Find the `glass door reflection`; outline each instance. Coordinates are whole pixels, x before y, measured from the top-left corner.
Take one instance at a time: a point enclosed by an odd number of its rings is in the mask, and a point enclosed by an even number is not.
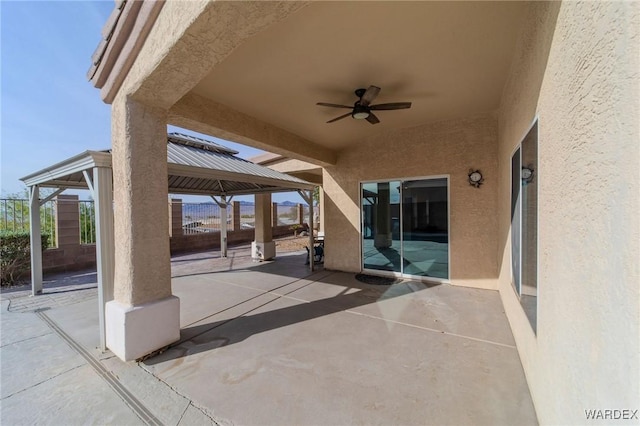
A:
[[[402,261],[400,233],[400,182],[395,180],[390,182],[366,183],[362,185],[362,220],[363,228],[362,237],[363,261],[365,269],[389,271],[397,273],[402,273]]]
[[[427,276],[448,279],[448,195],[446,178],[437,179],[406,181],[402,183],[403,201],[402,205],[403,215],[402,239],[403,243],[403,273],[408,275]]]
[[[396,275],[432,277],[442,279],[449,279],[448,186],[448,178],[434,178],[417,180],[362,183],[362,249],[363,269],[370,270],[388,271]]]

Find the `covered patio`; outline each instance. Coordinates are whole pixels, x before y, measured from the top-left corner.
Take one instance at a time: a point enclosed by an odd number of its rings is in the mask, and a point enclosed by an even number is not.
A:
[[[357,279],[357,274],[322,270],[311,273],[303,267],[302,254],[293,253],[259,265],[236,261],[230,269],[195,274],[178,272],[174,258],[172,290],[182,303],[180,340],[165,352],[139,365],[202,407],[210,407],[217,421],[239,424],[290,424],[429,424],[537,424],[536,416],[510,328],[497,291],[465,288],[398,279],[387,285],[366,284]],[[208,260],[187,260],[192,271]]]
[[[282,253],[275,261],[252,262],[249,245],[230,248],[228,258],[222,258],[217,251],[172,257],[171,292],[181,299],[180,339],[164,352],[138,363],[125,363],[99,349],[98,332],[99,323],[94,298],[63,306],[56,305],[42,313],[116,377],[135,397],[144,410],[165,424],[190,424],[182,400],[199,409],[217,424],[282,424],[346,424],[538,424],[517,350],[497,291],[397,280],[386,285],[367,284],[356,279],[357,274],[322,270],[311,272],[304,266],[305,251]]]
[[[271,229],[271,194],[277,192],[298,191],[311,207],[314,185],[298,178],[266,168],[235,156],[238,152],[211,141],[178,133],[171,133],[167,137],[166,160],[168,194],[208,195],[220,206],[220,256],[227,257],[227,205],[235,195],[255,194],[256,204],[255,240],[252,244],[252,257],[256,260],[268,260],[276,255]],[[126,207],[114,202],[113,189],[112,154],[111,150],[87,151],[22,178],[29,190],[30,206],[31,258],[32,296],[41,295],[43,281],[40,218],[40,206],[68,189],[88,189],[95,202],[96,256],[99,301],[100,337],[102,349],[111,348],[122,358],[135,359],[151,351],[156,343],[138,348],[137,338],[127,345],[136,347],[127,352],[122,341],[111,335],[111,342],[118,341],[118,348],[113,344],[109,345],[109,334],[105,319],[107,302],[114,301],[115,255],[114,211]],[[136,214],[152,227],[152,238],[168,241],[170,228],[165,216],[166,206],[159,205],[157,209],[140,209]],[[46,197],[41,198],[40,188],[50,188],[54,191]],[[313,223],[313,208],[309,208],[309,223]],[[313,247],[313,233],[309,233],[309,246]],[[176,300],[175,304],[175,315],[180,310]],[[138,194],[139,199],[145,197],[144,191]],[[313,270],[313,255],[309,266]],[[165,253],[168,267],[169,253]],[[132,229],[134,224],[128,224],[128,228]],[[167,338],[166,345],[173,340]]]
[[[591,407],[600,414],[620,409],[635,415],[640,396],[639,203],[638,157],[640,2],[357,2],[117,1],[91,62],[88,77],[111,109],[115,251],[114,300],[107,303],[106,319],[113,332],[111,350],[125,361],[177,344],[145,367],[218,417],[246,423],[384,423],[521,424],[535,421],[522,371],[523,367],[542,424],[584,424]],[[322,168],[327,251],[327,276],[268,273],[269,265],[171,279],[170,246],[161,229],[167,226],[167,124],[243,144]],[[369,183],[384,187],[384,214],[379,214],[379,249],[390,248],[389,233],[398,220],[417,233],[447,230],[448,270],[441,286],[414,289],[409,283],[382,290],[359,287],[350,274],[364,271],[363,186]],[[434,183],[443,178],[442,197],[433,202],[409,183]],[[402,261],[389,274],[415,280]],[[144,340],[139,352],[124,350]],[[395,103],[402,111],[383,111]],[[408,258],[413,264],[430,259]],[[216,299],[228,291],[228,301]]]

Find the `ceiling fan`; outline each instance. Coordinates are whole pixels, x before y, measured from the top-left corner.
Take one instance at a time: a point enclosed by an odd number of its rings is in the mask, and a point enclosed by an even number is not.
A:
[[[372,124],[376,124],[381,121],[374,115],[372,111],[388,110],[407,109],[411,107],[411,102],[401,102],[369,105],[377,96],[381,89],[375,86],[369,86],[368,90],[363,88],[355,90],[355,94],[359,99],[355,102],[353,106],[349,106],[337,104],[319,102],[315,105],[330,107],[352,109],[352,111],[326,122],[331,123],[340,120],[349,116],[357,120],[365,119]]]

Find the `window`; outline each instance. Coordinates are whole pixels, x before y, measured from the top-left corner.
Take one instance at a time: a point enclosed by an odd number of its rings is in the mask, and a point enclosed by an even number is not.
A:
[[[536,121],[512,156],[511,179],[511,235],[512,283],[515,291],[534,331],[536,331],[537,309],[537,226],[538,222],[537,211],[538,189],[537,184],[539,176],[538,169],[538,122]]]

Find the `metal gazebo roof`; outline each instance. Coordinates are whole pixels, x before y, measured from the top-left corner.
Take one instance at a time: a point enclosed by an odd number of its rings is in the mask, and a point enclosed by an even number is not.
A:
[[[300,179],[256,164],[235,156],[238,152],[210,141],[178,133],[170,133],[168,137],[167,156],[169,193],[201,195],[236,195],[293,191],[302,189],[311,190],[315,185]],[[111,167],[111,150],[102,151],[87,151],[22,178],[20,179],[29,187],[33,186],[75,189],[84,189],[88,188],[84,172],[94,167]]]
[[[90,189],[95,201],[96,243],[100,332],[101,348],[106,349],[105,303],[113,299],[114,259],[115,235],[114,237],[112,158],[110,150],[98,151],[87,151],[20,179],[28,186],[30,203],[31,262],[32,292],[34,296],[42,293],[43,287],[40,218],[40,205],[67,189]],[[203,195],[211,196],[219,205],[226,207],[228,196],[247,194],[281,192],[297,190],[309,204],[313,203],[311,192],[315,185],[295,177],[272,170],[235,156],[236,151],[206,140],[177,133],[170,133],[167,140],[168,193]],[[226,257],[226,235],[227,229],[226,208],[221,208],[221,254]],[[40,187],[57,188],[53,193],[41,200]],[[313,223],[313,209],[309,208],[309,223]],[[309,233],[309,244],[313,247],[313,233]],[[309,265],[313,271],[313,255]],[[309,190],[308,196],[301,190]]]

